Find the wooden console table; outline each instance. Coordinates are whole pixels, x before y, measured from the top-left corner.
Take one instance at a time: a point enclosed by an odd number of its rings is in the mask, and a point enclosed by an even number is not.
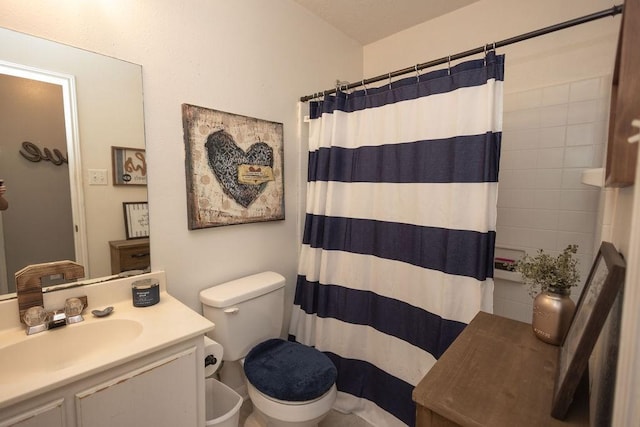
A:
[[[550,415],[559,347],[547,344],[534,337],[529,324],[486,313],[480,311],[412,392],[417,409],[416,426],[421,427],[485,426],[492,427],[589,426],[588,396],[585,389],[578,390],[565,421],[555,420]]]

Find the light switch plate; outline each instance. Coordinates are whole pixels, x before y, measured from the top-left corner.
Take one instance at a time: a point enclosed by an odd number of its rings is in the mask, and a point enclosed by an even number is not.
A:
[[[89,181],[89,185],[108,185],[107,169],[88,169]]]

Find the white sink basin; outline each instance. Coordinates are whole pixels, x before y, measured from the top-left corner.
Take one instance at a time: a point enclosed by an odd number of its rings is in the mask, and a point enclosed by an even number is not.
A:
[[[142,324],[132,319],[106,318],[102,319],[89,319],[80,323],[70,325],[24,337],[24,339],[5,346],[0,345],[0,377],[4,381],[24,380],[25,376],[37,375],[45,372],[49,373],[80,364],[84,361],[103,354],[108,353],[127,346],[139,336],[143,330]]]

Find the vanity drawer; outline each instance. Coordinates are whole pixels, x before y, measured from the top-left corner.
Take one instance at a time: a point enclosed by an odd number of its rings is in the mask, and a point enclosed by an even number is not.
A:
[[[137,239],[113,241],[109,241],[111,256],[111,269],[112,274],[117,274],[121,272],[132,270],[144,270],[150,266],[150,251],[148,238]]]

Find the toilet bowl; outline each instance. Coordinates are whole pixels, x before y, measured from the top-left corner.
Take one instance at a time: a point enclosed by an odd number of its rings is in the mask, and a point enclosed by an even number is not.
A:
[[[249,397],[254,406],[254,411],[247,420],[244,425],[246,427],[263,427],[267,425],[278,427],[315,427],[328,414],[332,407],[337,395],[337,389],[335,384],[322,396],[310,401],[295,402],[278,400],[265,395],[259,391],[249,382],[247,386]]]
[[[315,427],[330,411],[337,394],[335,382],[337,371],[330,359],[322,352],[302,344],[286,341],[279,338],[284,315],[284,277],[274,272],[265,272],[211,287],[200,292],[203,314],[216,325],[209,337],[221,344],[224,349],[223,360],[242,363],[248,395],[253,404],[254,410],[245,423],[245,427]]]

